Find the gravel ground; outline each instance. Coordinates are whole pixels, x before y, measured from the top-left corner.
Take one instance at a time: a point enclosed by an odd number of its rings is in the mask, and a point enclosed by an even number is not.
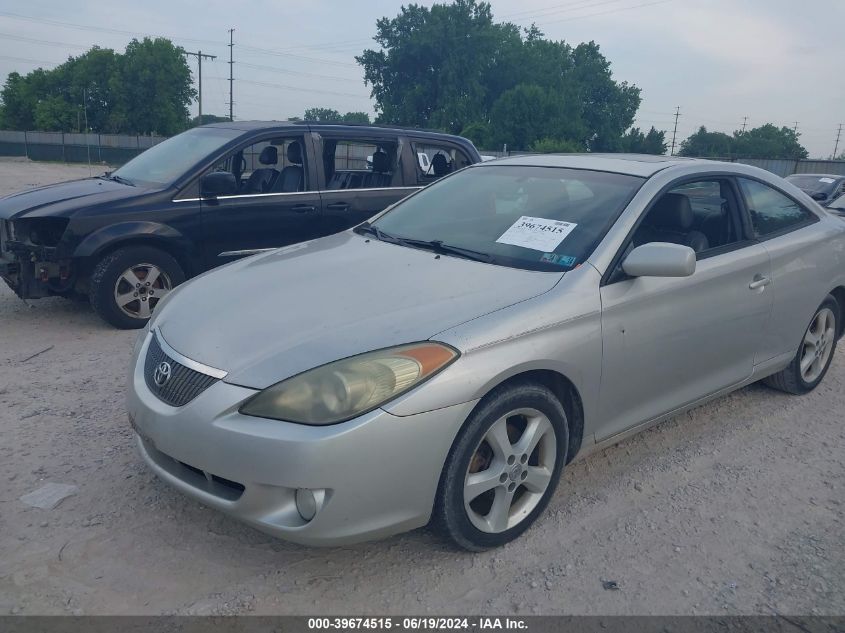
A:
[[[496,551],[474,555],[458,553],[423,529],[380,542],[333,549],[310,549],[280,542],[181,496],[150,475],[137,454],[123,408],[123,386],[134,333],[109,329],[86,305],[56,298],[24,304],[3,286],[0,297],[0,613],[45,614],[240,614],[372,613],[671,614],[845,614],[845,469],[843,463],[845,392],[845,353],[841,350],[823,384],[807,397],[790,397],[756,385],[681,416],[569,467],[545,516],[518,541]],[[0,193],[89,174],[87,168],[0,161]],[[50,511],[29,507],[18,499],[49,482],[77,485],[78,492]],[[604,590],[602,580],[616,580],[619,590]]]

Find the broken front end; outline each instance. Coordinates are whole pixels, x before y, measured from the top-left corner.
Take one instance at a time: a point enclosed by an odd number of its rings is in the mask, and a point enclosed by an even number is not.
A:
[[[67,296],[73,293],[75,281],[74,269],[71,259],[71,255],[61,242],[69,221],[69,218],[51,217],[0,220],[0,276],[21,299],[39,298],[53,295]]]

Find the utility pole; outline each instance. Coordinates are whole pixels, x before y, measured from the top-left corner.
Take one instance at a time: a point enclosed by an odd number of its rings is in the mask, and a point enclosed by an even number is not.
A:
[[[678,119],[680,115],[680,106],[676,106],[676,112],[674,116],[675,121],[674,122],[674,127],[672,141],[671,145],[670,156],[674,156],[674,151],[676,144],[676,137],[677,133]]]
[[[840,140],[841,132],[842,132],[843,124],[840,123],[838,128],[835,146],[832,159],[833,157],[834,161],[837,157],[838,148]]]
[[[741,132],[744,133],[746,129],[748,116],[744,116],[743,118],[743,122]]]
[[[233,72],[233,45],[234,47],[233,38],[234,27],[233,29],[229,29],[230,39],[229,47],[230,49],[230,59],[228,63],[230,67],[229,88],[229,115],[230,121],[233,121]]]
[[[796,134],[797,134],[798,123],[800,122],[796,121],[794,123],[793,129],[793,133]]]
[[[198,120],[200,125],[202,125],[202,58],[212,59],[216,59],[216,55],[203,54],[200,50],[196,52],[191,52],[183,51],[184,55],[195,56],[198,60],[198,113],[199,111]]]

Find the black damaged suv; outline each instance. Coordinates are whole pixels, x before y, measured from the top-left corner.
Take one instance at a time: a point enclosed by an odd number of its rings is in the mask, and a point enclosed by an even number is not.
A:
[[[118,328],[142,328],[157,303],[179,283],[206,270],[241,257],[339,232],[358,224],[430,182],[481,159],[475,147],[466,139],[439,133],[396,128],[301,122],[235,122],[197,127],[154,146],[115,171],[99,177],[65,182],[15,194],[0,199],[0,275],[20,297],[29,299],[48,296],[87,297],[97,314]]]

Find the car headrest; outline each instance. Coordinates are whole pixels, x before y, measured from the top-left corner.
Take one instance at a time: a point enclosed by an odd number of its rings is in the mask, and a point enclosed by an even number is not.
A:
[[[297,165],[302,163],[302,150],[301,145],[297,140],[288,144],[286,155],[289,162]]]
[[[441,153],[437,153],[431,160],[431,167],[434,175],[439,176],[446,175],[449,171],[449,162],[445,155]]]
[[[272,145],[267,145],[261,152],[259,156],[259,162],[264,165],[273,165],[277,164],[278,160],[278,152],[277,147]]]
[[[372,159],[372,171],[378,173],[385,173],[390,171],[389,157],[387,153],[381,150],[374,152]]]
[[[649,226],[672,230],[686,231],[690,229],[694,222],[694,215],[688,197],[682,194],[672,193],[666,193],[657,201],[648,213],[645,223]]]

